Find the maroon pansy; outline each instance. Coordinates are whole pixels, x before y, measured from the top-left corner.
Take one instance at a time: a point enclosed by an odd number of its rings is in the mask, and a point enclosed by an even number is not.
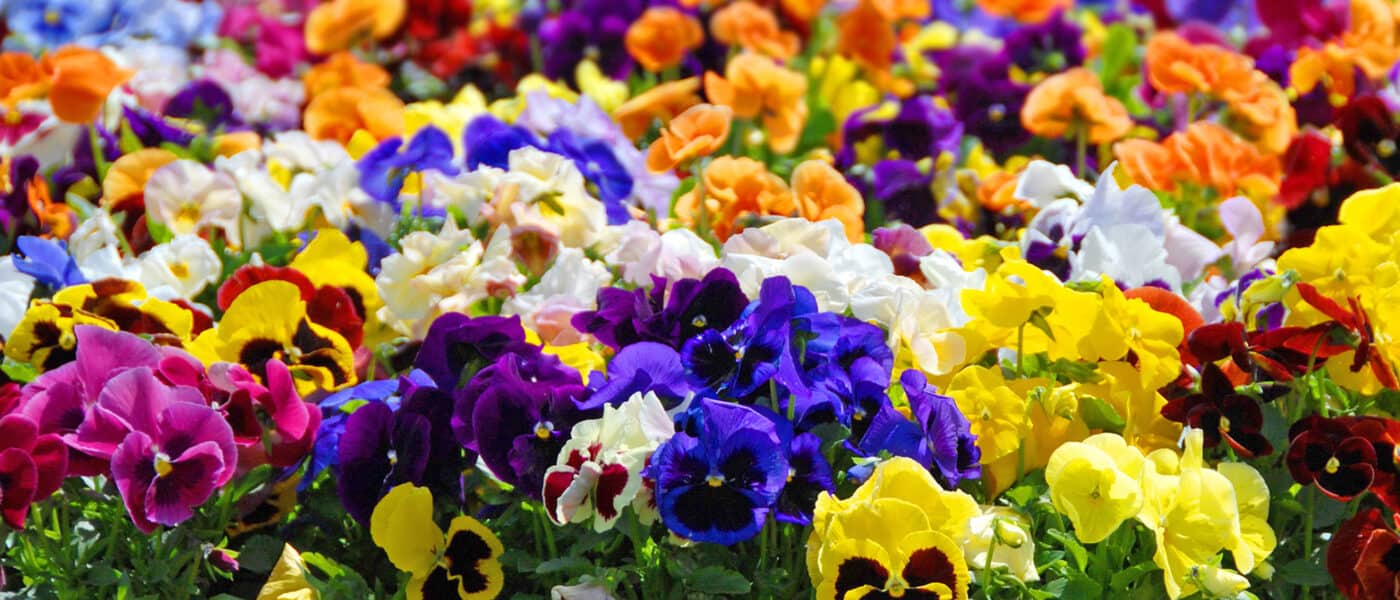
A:
[[[1247,458],[1272,454],[1273,446],[1261,433],[1263,421],[1258,402],[1253,398],[1236,392],[1234,387],[1221,369],[1214,364],[1208,364],[1203,371],[1200,392],[1171,400],[1162,409],[1163,416],[1170,420],[1204,430],[1205,448],[1216,447],[1223,439],[1240,455]]]
[[[1290,430],[1290,445],[1286,459],[1289,472],[1297,482],[1306,485],[1315,483],[1320,491],[1335,499],[1345,502],[1370,488],[1375,479],[1377,468],[1376,450],[1370,441],[1354,434],[1343,422],[1314,415],[1300,420]]]

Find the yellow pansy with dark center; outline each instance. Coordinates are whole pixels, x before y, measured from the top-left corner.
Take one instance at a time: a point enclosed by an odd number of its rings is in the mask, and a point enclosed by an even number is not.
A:
[[[90,283],[67,287],[57,292],[52,299],[55,303],[74,307],[110,320],[121,330],[131,333],[149,335],[168,340],[176,344],[191,337],[193,325],[193,316],[189,310],[173,303],[149,296],[144,286],[135,281],[112,278],[106,278]]]
[[[260,377],[266,376],[266,362],[275,359],[286,364],[294,379],[299,393],[305,395],[317,390],[339,389],[356,382],[352,350],[346,340],[339,333],[311,321],[307,316],[307,308],[296,285],[282,280],[269,280],[248,288],[233,301],[216,328],[204,331],[188,349],[205,362],[227,361],[238,362]]]
[[[4,355],[14,361],[32,364],[40,372],[50,370],[69,362],[76,358],[76,337],[73,330],[76,325],[93,325],[116,331],[117,325],[110,320],[77,308],[42,300],[35,300],[4,344]]]
[[[441,558],[417,589],[425,599],[442,599],[459,598],[463,600],[478,600],[496,597],[502,591],[504,575],[499,560],[503,548],[495,535],[479,522],[469,517],[457,517],[452,523],[447,535],[447,542]]]

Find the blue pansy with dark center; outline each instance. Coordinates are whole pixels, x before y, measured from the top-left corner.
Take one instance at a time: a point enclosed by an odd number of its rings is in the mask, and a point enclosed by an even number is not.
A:
[[[654,276],[651,290],[609,287],[600,289],[597,295],[597,310],[578,312],[570,323],[581,332],[592,335],[605,345],[617,351],[640,341],[660,342],[676,349],[703,332],[726,329],[737,320],[749,303],[733,272],[723,268],[715,268],[702,279],[680,279],[668,284],[666,279]]]
[[[32,236],[21,236],[16,243],[23,258],[16,257],[13,263],[16,269],[32,277],[38,282],[55,290],[65,287],[85,283],[86,279],[79,269],[74,259],[68,253],[66,243]]]
[[[618,406],[636,394],[654,393],[665,407],[674,407],[684,401],[690,389],[685,377],[685,372],[678,353],[670,347],[656,342],[638,342],[622,349],[608,365],[607,374],[597,371],[591,373],[588,386],[589,397],[578,405],[583,410],[600,408],[606,405]]]
[[[514,150],[528,146],[536,147],[540,146],[533,134],[521,127],[509,125],[488,113],[474,118],[464,130],[463,137],[465,152],[465,165],[468,170],[474,170],[484,165],[502,169],[509,169],[509,154]]]
[[[692,410],[700,412],[692,431],[679,432],[656,451],[645,475],[656,483],[656,502],[663,521],[670,530],[685,538],[702,542],[730,545],[752,538],[759,532],[783,489],[789,473],[787,454],[773,422],[752,408],[727,402],[705,399]]]
[[[367,526],[375,505],[392,487],[405,483],[420,484],[429,459],[431,444],[431,424],[427,418],[415,412],[391,409],[386,403],[372,402],[362,406],[349,416],[339,442],[337,493],[346,511],[361,524]]]
[[[821,492],[835,493],[832,468],[821,451],[822,440],[813,433],[803,433],[795,436],[788,442],[787,455],[789,465],[786,483],[775,505],[775,516],[778,520],[803,525],[810,525],[817,498]]]

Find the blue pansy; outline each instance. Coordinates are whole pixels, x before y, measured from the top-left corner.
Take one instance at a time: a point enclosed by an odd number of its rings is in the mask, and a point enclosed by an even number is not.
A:
[[[633,178],[617,158],[607,143],[599,140],[584,140],[569,130],[561,128],[551,133],[548,140],[550,149],[569,158],[576,166],[585,178],[597,187],[600,198],[605,205],[610,225],[624,225],[631,217],[624,203],[633,190]]]
[[[10,32],[5,44],[7,48],[17,47],[33,51],[53,49],[105,31],[111,26],[117,3],[115,0],[23,0],[4,3],[4,19]]]
[[[307,471],[298,487],[299,491],[307,489],[323,470],[337,465],[339,441],[350,415],[344,408],[353,401],[377,402],[388,404],[392,410],[397,410],[399,399],[395,394],[399,387],[399,379],[388,379],[367,382],[334,393],[322,399],[319,405],[324,415],[318,430]],[[420,377],[426,381],[431,381],[420,371],[414,371],[408,377],[413,378]]]
[[[730,545],[753,538],[763,526],[786,482],[789,466],[784,446],[772,421],[750,407],[713,400],[702,400],[696,408],[701,416],[693,421],[695,431],[678,433],[656,451],[645,475],[656,482],[656,502],[663,521],[670,530],[685,538],[702,542]]]
[[[534,135],[523,128],[509,125],[491,115],[480,115],[470,122],[464,132],[465,163],[468,170],[474,170],[483,165],[504,169],[509,168],[509,154],[514,150],[528,146],[539,147]]]
[[[451,140],[445,133],[433,126],[427,126],[415,134],[405,148],[401,137],[389,138],[364,155],[357,163],[361,187],[371,198],[397,206],[399,194],[409,173],[435,170],[451,176],[459,172],[454,160]]]
[[[810,525],[817,497],[823,492],[831,493],[835,492],[832,468],[821,450],[822,440],[812,433],[803,433],[793,437],[788,443],[787,456],[789,466],[786,483],[775,505],[775,517],[781,521],[803,525]]]
[[[79,269],[73,258],[68,254],[66,245],[63,241],[50,240],[32,236],[21,236],[17,242],[18,250],[24,257],[14,261],[15,267],[20,271],[31,276],[38,282],[55,290],[74,285],[86,283],[86,279]]]

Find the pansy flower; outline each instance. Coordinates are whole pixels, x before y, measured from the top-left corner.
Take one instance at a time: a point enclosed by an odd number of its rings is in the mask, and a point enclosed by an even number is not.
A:
[[[454,598],[461,600],[486,600],[499,596],[504,586],[504,574],[500,561],[504,548],[495,534],[474,518],[467,516],[453,518],[446,536],[433,520],[433,496],[429,490],[408,484],[395,487],[375,506],[370,522],[371,535],[376,545],[384,549],[390,561],[397,568],[410,574],[405,590],[409,600],[446,600]]]
[[[254,285],[234,300],[216,327],[202,333],[189,347],[192,352],[207,362],[223,360],[242,364],[261,378],[266,378],[265,363],[276,358],[287,365],[295,380],[298,394],[308,394],[317,389],[331,390],[352,384],[356,381],[351,348],[342,335],[309,320],[306,305],[296,284],[273,279]]]
[[[750,538],[759,532],[787,480],[789,465],[773,423],[752,408],[719,401],[703,400],[695,409],[698,413],[695,432],[679,432],[656,451],[645,474],[656,482],[656,500],[663,522],[676,534],[695,541],[731,545]]]
[[[545,472],[542,496],[548,517],[558,524],[583,522],[592,517],[595,531],[610,530],[626,507],[636,502],[643,487],[642,472],[655,449],[674,434],[674,426],[655,394],[638,394],[618,406],[606,405],[601,418],[582,421],[574,425],[569,440],[560,451],[559,462]]]
[[[54,294],[52,302],[108,319],[121,331],[149,336],[163,344],[176,345],[190,338],[194,330],[195,310],[151,296],[143,285],[135,281],[122,279],[106,278],[89,283],[67,287]]]
[[[749,302],[733,272],[722,267],[709,271],[702,279],[682,279],[671,282],[653,276],[651,290],[608,287],[600,289],[597,295],[597,309],[579,312],[572,317],[571,323],[578,331],[592,335],[605,345],[616,350],[644,341],[659,342],[679,350],[688,340],[705,331],[725,329],[735,322]]]
[[[56,368],[76,358],[76,340],[74,328],[81,325],[92,325],[107,329],[117,329],[110,320],[70,306],[35,300],[13,332],[7,337],[4,349],[5,356],[12,360],[31,364],[41,372]]]
[[[21,272],[29,275],[37,281],[53,289],[57,289],[86,282],[86,278],[79,269],[73,257],[69,255],[66,243],[32,236],[22,236],[15,243],[22,257],[15,260],[14,265]]]
[[[351,414],[339,439],[337,493],[348,514],[363,524],[368,522],[376,504],[391,488],[406,483],[420,483],[427,466],[431,445],[431,424],[423,415],[401,409],[396,411],[384,403],[372,402],[362,406]]]
[[[1379,508],[1365,508],[1340,526],[1328,545],[1326,559],[1327,569],[1339,591],[1349,599],[1356,600],[1393,597],[1400,586],[1400,565],[1396,564],[1395,556],[1400,555],[1400,537],[1386,521]]]
[[[1340,421],[1314,415],[1295,422],[1289,432],[1290,444],[1286,458],[1287,467],[1294,480],[1302,484],[1316,484],[1319,490],[1331,497],[1344,502],[1368,489],[1373,483],[1377,468],[1377,457],[1374,445],[1365,438],[1355,435]]]
[[[1204,434],[1204,447],[1213,448],[1223,440],[1244,458],[1270,455],[1273,450],[1272,445],[1262,433],[1263,419],[1258,403],[1254,398],[1235,392],[1233,385],[1219,367],[1212,363],[1203,368],[1201,379],[1201,388],[1199,392],[1169,401],[1160,411],[1167,419],[1202,430]]]
[[[593,371],[589,379],[587,399],[578,403],[581,409],[593,409],[609,405],[618,406],[637,393],[654,394],[667,408],[679,405],[688,397],[691,390],[679,354],[669,346],[655,342],[639,342],[626,346],[607,363],[607,373]]]
[[[453,148],[451,140],[439,129],[430,125],[418,130],[405,146],[401,138],[388,138],[358,160],[357,167],[360,172],[360,185],[372,198],[398,206],[400,193],[404,188],[409,175],[433,169],[451,177],[459,171],[453,161]],[[409,187],[416,191],[416,184]]]
[[[788,471],[783,489],[774,505],[774,515],[777,520],[800,525],[810,525],[815,504],[820,493],[833,493],[835,489],[833,469],[822,452],[822,439],[810,432],[795,435],[788,441],[786,450],[788,466]]]
[[[31,419],[20,414],[11,414],[0,417],[0,516],[5,524],[22,531],[30,504],[46,499],[60,487],[67,473],[68,463],[68,452],[60,436],[53,433],[40,434],[38,425]]]
[[[288,267],[279,267],[267,265],[242,265],[218,287],[216,301],[220,310],[227,310],[241,293],[261,282],[271,280],[284,280],[296,285],[303,301],[307,302],[307,316],[313,322],[329,328],[342,336],[353,349],[359,347],[364,337],[364,320],[362,303],[356,303],[354,298],[343,288],[325,285],[315,286],[308,277],[298,270]]]
[[[535,352],[531,354],[508,353],[477,374],[459,397],[451,422],[460,442],[470,430],[469,447],[480,453],[482,461],[498,479],[521,488],[529,496],[536,497],[540,492],[546,470],[554,463],[567,439],[567,433],[575,423],[595,413],[578,409],[576,402],[586,394],[577,371],[564,366],[556,357]]]
[[[149,367],[136,367],[122,372],[109,380],[77,432],[65,438],[69,445],[90,455],[110,459],[112,475],[132,520],[142,532],[151,533],[159,525],[173,526],[191,518],[195,509],[232,478],[237,468],[237,453],[230,426],[195,388],[168,385],[160,381]]]

